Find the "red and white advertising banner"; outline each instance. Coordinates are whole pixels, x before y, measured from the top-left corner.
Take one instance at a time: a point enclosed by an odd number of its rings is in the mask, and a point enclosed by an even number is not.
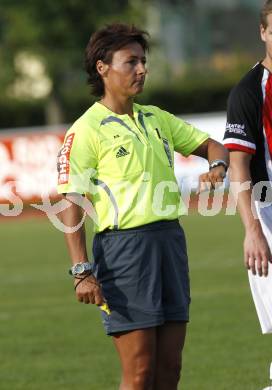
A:
[[[39,201],[43,197],[50,197],[51,199],[57,196],[56,188],[57,182],[56,159],[64,138],[65,132],[68,127],[63,125],[53,131],[48,127],[33,129],[28,131],[24,129],[16,132],[12,131],[0,132],[0,203],[17,203],[14,199],[15,194],[25,203],[30,203],[34,201]],[[208,169],[208,163],[203,159],[192,156],[185,158],[177,154],[175,156],[175,171],[177,179],[181,189],[196,189],[199,175]],[[221,142],[223,138],[225,123],[225,113],[217,114],[206,114],[182,117],[184,119],[200,129],[209,133],[211,137]]]
[[[40,200],[42,195],[56,196],[57,173],[56,168],[56,158],[63,141],[65,130],[60,128],[57,132],[31,130],[31,132],[24,131],[16,132],[8,132],[0,133],[0,203],[14,202],[13,195],[16,194],[25,204],[36,200]]]

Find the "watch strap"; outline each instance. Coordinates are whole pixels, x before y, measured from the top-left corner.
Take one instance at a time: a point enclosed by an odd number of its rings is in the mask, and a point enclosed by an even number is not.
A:
[[[73,265],[68,271],[70,275],[75,276],[80,275],[84,275],[88,274],[88,275],[92,274],[92,264],[88,261],[84,261],[86,262],[79,262]],[[76,267],[78,267],[79,266],[83,266],[83,272],[78,273],[77,271],[76,273]]]
[[[226,172],[228,168],[228,164],[225,161],[220,159],[215,159],[217,160],[213,160],[209,165],[209,170],[210,170],[219,166],[223,166],[225,169]]]

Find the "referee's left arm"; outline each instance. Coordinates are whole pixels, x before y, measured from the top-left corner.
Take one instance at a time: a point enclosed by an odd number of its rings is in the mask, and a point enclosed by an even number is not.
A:
[[[192,154],[206,159],[209,163],[209,171],[199,176],[199,192],[204,191],[210,188],[215,189],[217,183],[222,183],[229,165],[229,153],[227,149],[220,143],[210,138],[209,138],[204,142],[192,152]]]

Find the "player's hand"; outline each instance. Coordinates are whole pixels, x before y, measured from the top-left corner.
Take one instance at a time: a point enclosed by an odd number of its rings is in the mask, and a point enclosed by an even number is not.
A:
[[[74,284],[75,287],[79,281],[80,281],[80,282],[76,288],[76,294],[78,301],[87,304],[92,303],[90,304],[95,304],[99,306],[104,304],[105,300],[103,296],[101,287],[97,280],[93,275],[89,275],[88,277],[81,281],[78,279],[75,279]]]
[[[213,190],[217,188],[222,184],[224,179],[226,175],[225,168],[222,166],[218,166],[216,167],[211,169],[210,171],[200,175],[199,180],[199,185],[197,193],[198,193],[212,189],[214,189]]]
[[[268,262],[272,262],[272,256],[266,239],[260,227],[256,228],[255,226],[250,229],[246,231],[244,243],[244,260],[246,268],[251,271],[254,275],[258,274],[260,276],[268,276]]]

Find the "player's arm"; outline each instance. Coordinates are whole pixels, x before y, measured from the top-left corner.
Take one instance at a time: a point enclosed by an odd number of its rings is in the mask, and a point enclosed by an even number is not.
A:
[[[223,145],[216,141],[210,138],[209,138],[201,144],[192,154],[207,159],[210,165],[211,163],[218,161],[219,165],[215,167],[210,169],[210,171],[200,175],[199,180],[199,192],[207,190],[207,183],[209,183],[213,189],[216,187],[216,183],[222,183],[224,178],[226,174],[226,170],[229,164],[229,153],[227,149]],[[222,161],[221,165],[219,161]],[[223,161],[225,165],[224,167]]]
[[[62,211],[60,216],[62,221],[67,227],[71,228],[78,225],[82,226],[72,233],[65,233],[65,237],[68,249],[73,265],[80,262],[87,262],[88,260],[86,245],[85,230],[84,224],[80,224],[84,217],[82,208],[77,203],[79,202],[73,202],[73,197],[82,197],[78,194],[70,194],[66,197],[71,201],[70,207],[69,207]],[[80,302],[91,303],[98,305],[102,305],[104,301],[102,294],[101,288],[95,277],[91,274],[83,280],[81,281],[75,278],[74,283],[75,287],[79,281],[76,291],[77,298]]]
[[[260,276],[267,276],[268,272],[268,261],[271,261],[271,253],[266,239],[263,233],[259,219],[257,220],[255,206],[251,199],[252,189],[250,170],[250,162],[252,157],[251,154],[239,151],[232,151],[230,154],[230,166],[229,173],[231,182],[236,182],[241,183],[250,182],[250,189],[239,192],[238,197],[238,209],[245,229],[244,250],[244,258],[245,266],[252,271],[255,276],[256,270]]]

